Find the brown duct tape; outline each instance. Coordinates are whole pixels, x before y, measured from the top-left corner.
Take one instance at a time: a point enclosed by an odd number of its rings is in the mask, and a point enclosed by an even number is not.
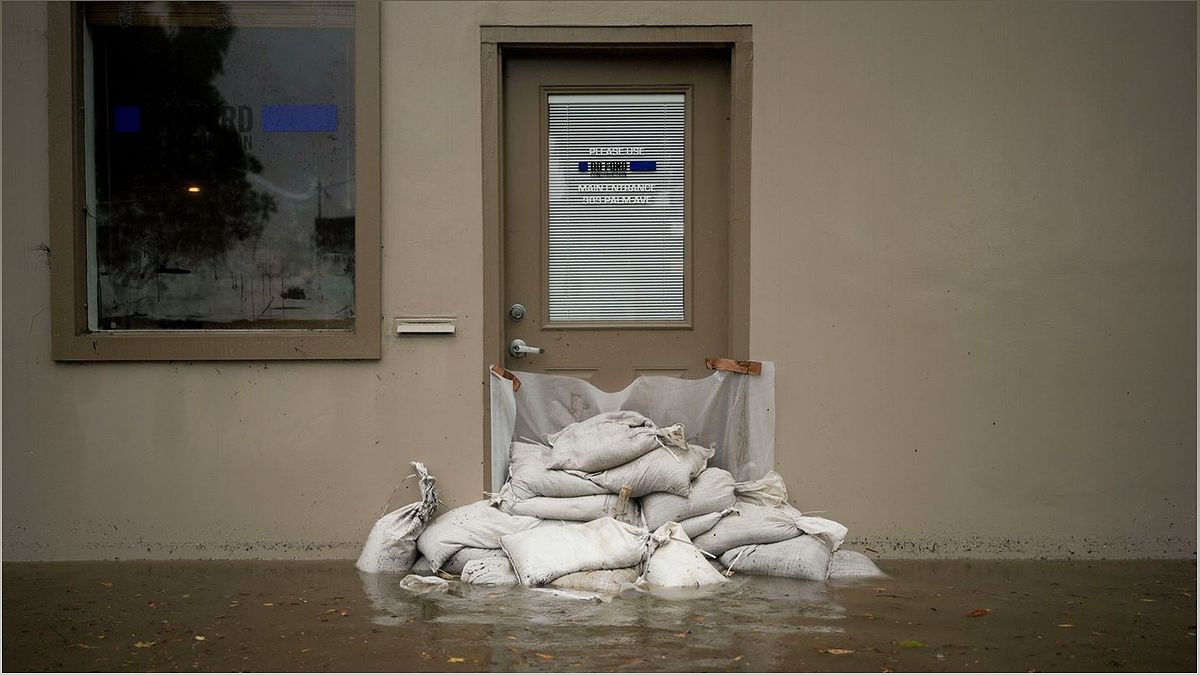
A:
[[[705,358],[705,364],[708,369],[753,375],[761,375],[762,363],[756,361],[738,360],[726,358]]]
[[[512,382],[513,390],[515,392],[519,390],[521,383],[519,379],[514,374],[500,366],[496,365],[492,365],[490,369],[495,374]]]

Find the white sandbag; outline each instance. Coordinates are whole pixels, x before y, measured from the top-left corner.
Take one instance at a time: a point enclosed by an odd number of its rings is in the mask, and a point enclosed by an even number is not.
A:
[[[500,549],[489,549],[469,547],[464,547],[457,552],[446,561],[441,567],[441,571],[449,574],[460,575],[464,569],[465,565],[473,561],[492,558],[505,558],[503,551]]]
[[[817,537],[825,541],[831,551],[836,551],[842,544],[848,532],[848,528],[838,522],[818,516],[805,515],[790,505],[784,504],[777,508],[792,518],[801,532]]]
[[[449,590],[449,581],[435,576],[421,576],[413,574],[409,574],[400,581],[399,586],[403,589],[418,593],[437,592],[445,592]]]
[[[570,573],[589,570],[626,568],[640,564],[645,551],[649,534],[645,529],[626,524],[610,518],[602,518],[587,523],[542,527],[503,536],[500,542],[522,584],[528,586],[539,586]]]
[[[735,505],[734,481],[732,475],[726,470],[714,467],[709,467],[700,472],[691,482],[689,494],[684,496],[667,492],[655,492],[645,495],[641,500],[641,508],[648,529],[655,530],[670,521],[681,523],[693,517],[722,511]]]
[[[407,571],[411,574],[422,576],[433,576],[435,573],[429,563],[428,559],[421,554],[413,564],[411,569]]]
[[[507,485],[490,499],[503,513],[549,520],[584,522],[615,515],[619,502],[619,496],[615,494],[601,494],[566,498],[538,497],[522,500],[514,499]],[[626,520],[633,522],[640,522],[640,516],[636,502],[629,501],[626,507]]]
[[[417,539],[431,519],[437,507],[438,493],[435,484],[436,478],[430,475],[421,462],[411,462],[418,478],[421,500],[386,514],[377,520],[368,536],[356,565],[359,570],[370,573],[407,571],[419,556],[416,545]]]
[[[696,548],[683,530],[679,523],[669,522],[660,527],[651,535],[650,552],[644,576],[647,583],[653,586],[677,588],[694,588],[726,582],[726,577],[715,570],[704,555]]]
[[[732,512],[732,508],[724,511],[700,515],[680,521],[681,526],[690,539],[694,541],[696,537],[712,529],[728,512]]]
[[[872,561],[865,555],[859,552],[846,550],[838,550],[833,553],[828,572],[827,579],[845,579],[882,578],[888,576]]]
[[[514,572],[510,562],[505,556],[494,558],[489,558],[474,560],[465,565],[461,574],[461,580],[465,583],[476,585],[495,586],[514,586],[520,583]]]
[[[751,545],[730,549],[720,557],[721,564],[731,571],[746,574],[819,581],[826,579],[832,555],[830,548],[822,539],[808,535],[800,536],[776,543]]]
[[[418,548],[427,559],[433,570],[440,570],[445,562],[463,547],[496,549],[500,547],[499,541],[502,536],[532,528],[538,524],[538,518],[509,515],[489,505],[488,501],[481,501],[454,509],[440,516],[428,525],[417,541]]]
[[[631,496],[636,498],[653,493],[668,493],[685,497],[690,494],[692,480],[705,469],[708,460],[715,452],[711,449],[693,445],[686,445],[686,450],[670,446],[660,447],[628,463],[600,472],[585,474],[589,480],[616,494],[627,484],[631,489]]]
[[[773,506],[786,503],[788,497],[786,487],[780,474],[772,470],[766,473],[761,479],[735,483],[734,490],[737,502],[763,506]]]
[[[713,527],[693,540],[697,547],[711,554],[718,556],[733,548],[753,544],[766,544],[793,538],[802,534],[792,515],[778,508],[745,504],[737,507],[735,511],[725,516]]]
[[[615,593],[619,592],[623,584],[632,584],[639,578],[639,570],[634,567],[609,570],[593,570],[576,572],[562,576],[547,583],[548,587],[607,593]]]
[[[517,441],[512,443],[510,453],[509,477],[507,482],[514,497],[519,500],[541,497],[566,498],[606,494],[606,489],[582,477],[565,471],[548,469],[546,466],[550,459],[551,448]]]
[[[677,425],[660,430],[647,418],[639,413],[630,411],[617,411],[597,415],[570,425],[547,438],[552,447],[548,469],[572,469],[591,473],[601,471],[627,463],[665,444],[674,444],[681,449],[686,446],[683,441],[682,428]]]

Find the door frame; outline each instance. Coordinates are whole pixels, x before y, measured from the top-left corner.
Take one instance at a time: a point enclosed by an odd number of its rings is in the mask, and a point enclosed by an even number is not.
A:
[[[694,25],[686,26],[480,26],[482,148],[483,302],[483,356],[481,374],[492,364],[503,365],[505,360],[503,299],[504,295],[503,139],[503,57],[506,49],[518,48],[524,53],[539,50],[583,49],[594,52],[635,48],[726,47],[730,56],[730,222],[728,246],[728,341],[731,353],[712,356],[749,358],[750,280],[750,198],[752,87],[752,28],[748,25]],[[490,476],[490,373],[483,380],[484,479]]]

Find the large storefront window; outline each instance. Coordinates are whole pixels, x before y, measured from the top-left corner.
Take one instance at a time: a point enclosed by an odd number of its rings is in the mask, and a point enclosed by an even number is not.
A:
[[[79,5],[70,19],[77,46],[73,88],[81,104],[75,131],[76,200],[83,218],[74,246],[83,252],[74,272],[84,281],[75,285],[86,309],[74,333],[94,336],[151,337],[163,334],[203,336],[206,340],[241,336],[243,346],[266,333],[277,338],[353,332],[362,327],[363,294],[378,299],[378,288],[363,288],[360,258],[364,203],[378,205],[378,195],[365,194],[359,153],[378,153],[376,129],[365,148],[358,109],[364,100],[377,107],[378,95],[364,97],[363,65],[377,69],[377,49],[363,49],[363,34],[378,27],[363,24],[354,2],[96,2]],[[377,284],[377,254],[369,280]],[[178,354],[175,358],[206,358],[205,354]],[[373,323],[378,353],[378,310]],[[241,357],[254,357],[255,348],[243,349]],[[288,358],[312,356],[293,352]]]

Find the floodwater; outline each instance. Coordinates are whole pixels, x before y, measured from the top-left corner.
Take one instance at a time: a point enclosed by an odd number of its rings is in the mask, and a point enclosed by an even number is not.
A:
[[[496,589],[453,584],[443,592],[415,593],[399,587],[400,575],[364,575],[349,562],[192,561],[178,562],[4,563],[3,669],[7,671],[452,671],[505,670],[538,671],[1196,671],[1196,561],[880,561],[890,578],[848,583],[804,582],[737,575],[717,591],[668,597],[632,591],[603,602],[566,598],[527,589]]]

